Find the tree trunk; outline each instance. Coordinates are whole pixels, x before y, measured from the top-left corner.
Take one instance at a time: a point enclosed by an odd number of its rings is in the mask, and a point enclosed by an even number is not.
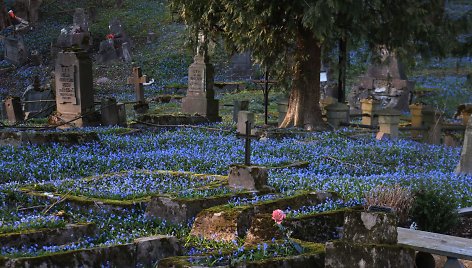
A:
[[[345,90],[346,82],[347,60],[347,40],[345,36],[343,35],[344,36],[339,39],[339,50],[338,59],[339,63],[338,84],[338,102],[344,103],[345,101]]]
[[[319,79],[321,60],[321,48],[319,42],[314,37],[312,32],[300,26],[297,36],[297,41],[295,51],[295,58],[293,70],[293,78],[289,101],[288,109],[285,117],[280,126],[281,128],[292,127],[300,127],[308,130],[319,129],[326,129],[326,124],[322,118],[321,110],[319,105],[320,95],[320,83]]]

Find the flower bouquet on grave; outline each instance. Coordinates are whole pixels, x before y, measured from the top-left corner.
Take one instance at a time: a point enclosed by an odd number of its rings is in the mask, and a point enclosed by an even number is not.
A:
[[[286,215],[282,210],[278,209],[274,210],[272,214],[272,218],[275,222],[275,224],[283,234],[286,242],[288,242],[299,254],[303,253],[303,249],[301,245],[293,240],[292,238],[291,240],[291,235],[293,231],[288,229],[282,225],[283,220],[286,218]]]

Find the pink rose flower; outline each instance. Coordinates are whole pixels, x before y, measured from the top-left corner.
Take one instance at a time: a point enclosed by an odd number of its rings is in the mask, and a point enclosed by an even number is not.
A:
[[[278,209],[276,210],[274,210],[272,214],[272,218],[277,224],[281,224],[282,222],[286,217],[285,213],[282,210]]]

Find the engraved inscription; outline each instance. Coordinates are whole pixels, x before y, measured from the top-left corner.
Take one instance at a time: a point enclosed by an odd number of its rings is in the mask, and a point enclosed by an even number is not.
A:
[[[197,91],[201,92],[204,91],[204,87],[205,83],[204,78],[204,73],[202,69],[191,68],[189,71],[189,91]]]
[[[61,104],[62,103],[71,103],[76,104],[76,94],[75,81],[74,66],[67,66],[61,65],[60,70],[60,72],[58,80],[58,84],[57,93]]]

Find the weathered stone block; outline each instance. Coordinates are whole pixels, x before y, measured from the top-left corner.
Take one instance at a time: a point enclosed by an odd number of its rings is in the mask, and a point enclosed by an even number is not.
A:
[[[242,134],[246,134],[246,123],[247,121],[250,125],[250,129],[252,129],[254,126],[255,116],[254,118],[254,113],[247,111],[240,111],[238,112],[237,127],[237,133]]]
[[[333,127],[337,128],[339,127],[341,123],[349,123],[349,108],[350,107],[345,104],[337,102],[333,104],[326,106],[327,115],[327,119],[328,123],[332,125]]]
[[[220,205],[227,203],[231,196],[218,197],[201,199],[179,199],[167,197],[159,196],[155,196],[157,197],[152,197],[151,201],[147,207],[146,211],[147,215],[158,217],[167,221],[174,223],[179,223],[186,222],[194,217],[203,210],[212,207]]]
[[[151,267],[158,261],[164,258],[172,256],[181,255],[181,249],[179,244],[177,238],[173,236],[158,235],[156,236],[147,237],[143,238],[135,239],[134,243],[136,244],[136,266],[141,267]]]
[[[263,190],[267,185],[268,173],[266,168],[257,166],[231,166],[229,171],[228,182],[230,188],[238,189],[253,190]]]
[[[31,245],[35,244],[40,247],[44,245],[53,244],[61,245],[76,241],[85,236],[92,237],[96,231],[96,225],[91,223],[89,224],[69,224],[63,228],[29,230],[11,234],[0,234],[0,244],[3,247],[20,247],[23,245]]]
[[[415,251],[410,248],[393,245],[384,245],[380,244],[376,245],[360,245],[349,243],[342,241],[326,242],[326,247],[325,268],[350,268],[355,267],[364,268],[371,267],[394,268],[411,268],[415,267]]]
[[[251,222],[252,217],[254,214],[253,209],[249,207],[241,207],[239,208],[229,209],[222,211],[216,211],[211,209],[203,211],[197,216],[193,225],[191,233],[193,235],[199,236],[208,239],[222,241],[232,241],[245,236]]]
[[[345,215],[343,239],[347,242],[371,244],[397,244],[397,231],[396,227],[397,219],[393,213],[365,212],[349,212]]]

